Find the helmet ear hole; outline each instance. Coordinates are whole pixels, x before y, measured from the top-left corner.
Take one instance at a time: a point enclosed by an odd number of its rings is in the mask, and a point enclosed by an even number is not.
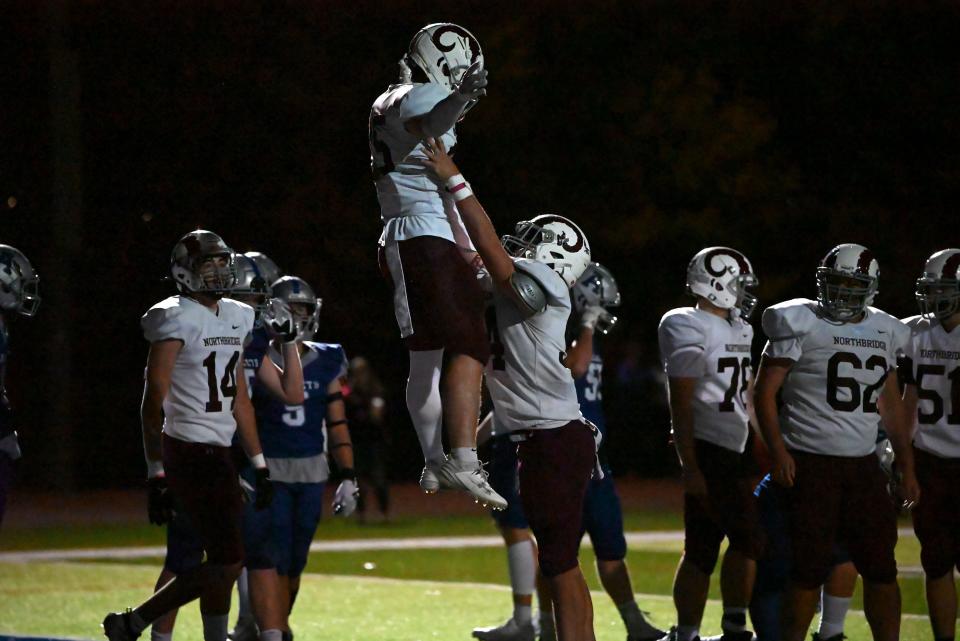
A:
[[[558,260],[562,260],[564,258],[562,254],[555,252],[551,251],[550,254],[552,257]]]

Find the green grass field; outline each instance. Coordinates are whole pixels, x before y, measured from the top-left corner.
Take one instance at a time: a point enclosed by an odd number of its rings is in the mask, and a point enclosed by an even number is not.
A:
[[[497,623],[508,616],[510,605],[505,555],[500,547],[487,548],[384,550],[312,553],[292,623],[299,639],[413,640],[436,639],[469,639],[472,627]],[[159,570],[160,558],[118,561],[103,557],[84,562],[0,563],[0,633],[64,636],[87,639],[99,638],[99,622],[107,611],[136,604],[150,592]],[[3,551],[162,545],[162,529],[136,525],[114,525],[106,527],[10,529],[4,531]],[[628,560],[641,607],[651,612],[654,621],[666,628],[675,618],[669,595],[673,574],[682,545],[681,541],[660,541],[631,546]],[[480,516],[405,518],[386,525],[360,526],[355,523],[329,520],[321,525],[317,540],[489,535],[494,532],[488,517]],[[623,639],[622,625],[610,601],[602,592],[593,568],[592,550],[585,544],[581,560],[594,595],[598,640]],[[901,577],[905,611],[903,640],[929,638],[920,576]],[[663,530],[679,528],[677,514],[635,512],[627,515],[627,530]],[[196,606],[189,606],[178,625],[176,637],[179,641],[202,638]],[[902,536],[897,554],[901,566],[919,565],[919,548],[913,536]],[[718,592],[714,584],[702,632],[719,632]],[[863,614],[852,612],[846,632],[851,639],[870,639]],[[858,592],[854,608],[862,608]]]

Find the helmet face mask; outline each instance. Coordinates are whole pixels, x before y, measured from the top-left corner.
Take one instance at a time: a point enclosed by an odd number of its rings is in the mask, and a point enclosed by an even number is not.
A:
[[[878,291],[879,267],[871,252],[865,247],[855,244],[843,244],[832,249],[822,261],[816,272],[818,310],[821,315],[829,320],[841,323],[853,321],[860,317],[872,303]]]
[[[960,249],[947,249],[934,253],[926,262],[923,275],[917,279],[915,296],[922,316],[930,319],[945,320],[960,310]]]
[[[524,258],[543,263],[555,271],[566,282],[568,287],[572,287],[586,270],[590,263],[590,246],[584,234],[577,225],[565,217],[554,215],[540,215],[530,220],[517,222],[514,235],[503,235],[501,242],[506,252],[516,258]]]
[[[734,249],[725,247],[708,247],[697,253],[688,265],[686,286],[689,294],[703,298],[718,308],[734,311],[740,318],[748,319],[756,308],[758,300],[751,290],[759,284],[748,259],[740,252]]]
[[[39,278],[31,264],[24,254],[15,248],[7,245],[0,244],[0,310],[18,313],[24,316],[31,317],[38,311],[41,300],[39,293]]]
[[[236,281],[232,289],[230,297],[253,307],[255,314],[254,328],[259,328],[263,326],[263,316],[269,306],[270,296],[270,289],[265,280],[261,275],[258,266],[254,260],[243,253],[236,255]]]
[[[175,246],[171,256],[171,273],[180,292],[206,295],[216,300],[230,293],[238,279],[234,252],[217,234],[204,230],[196,230],[185,235]]]
[[[279,279],[272,287],[272,294],[274,298],[279,300],[288,308],[293,319],[297,334],[297,342],[312,340],[319,327],[319,315],[322,304],[322,299],[316,296],[313,289],[302,279],[292,276],[286,276]]]

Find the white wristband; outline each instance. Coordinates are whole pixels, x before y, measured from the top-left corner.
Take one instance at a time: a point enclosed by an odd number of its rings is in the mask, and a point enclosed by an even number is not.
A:
[[[455,201],[459,202],[474,195],[469,183],[464,178],[462,174],[457,174],[447,179],[445,183],[447,191],[453,195]]]
[[[165,476],[164,466],[162,460],[156,461],[146,460],[147,470],[147,474],[148,478],[162,477]]]
[[[250,461],[253,466],[258,469],[266,468],[267,467],[264,456],[262,453],[250,457]]]

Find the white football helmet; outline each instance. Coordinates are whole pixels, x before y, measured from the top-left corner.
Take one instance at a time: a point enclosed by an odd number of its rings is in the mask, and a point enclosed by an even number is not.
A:
[[[757,298],[749,289],[757,286],[759,281],[755,275],[750,262],[740,251],[726,247],[708,247],[697,253],[688,264],[686,280],[687,292],[693,295],[703,297],[721,309],[735,310],[741,318],[748,319],[757,305]]]
[[[316,296],[314,290],[303,279],[293,276],[284,276],[272,285],[272,296],[282,301],[291,311],[296,328],[298,341],[312,340],[319,326],[319,314],[322,303],[322,299]]]
[[[39,278],[31,264],[24,254],[12,246],[0,244],[0,310],[18,313],[28,317],[34,316],[38,309],[41,299],[38,292]]]
[[[478,62],[483,66],[483,54],[478,41],[469,31],[455,24],[449,23],[434,23],[424,27],[411,39],[406,57],[407,63],[422,71],[428,81],[439,84],[452,91],[459,83],[464,73],[473,63]]]
[[[605,310],[598,319],[595,329],[604,335],[608,333],[619,319],[611,313],[608,308],[620,306],[621,300],[621,295],[617,284],[611,272],[606,267],[592,261],[571,290],[574,311],[581,313],[588,307],[601,307]]]
[[[545,264],[559,274],[569,288],[574,285],[590,264],[591,255],[589,243],[581,229],[569,219],[556,215],[540,215],[528,221],[520,221],[515,228],[515,235],[506,235],[502,237],[502,244],[507,253],[515,257],[531,259]]]
[[[939,251],[930,256],[926,262],[923,274],[916,280],[916,298],[922,315],[928,318],[945,319],[957,312],[960,307],[960,249],[951,248]]]
[[[180,292],[203,293],[217,298],[229,294],[237,279],[235,257],[233,250],[216,234],[206,230],[198,229],[183,236],[175,246],[171,255],[171,273]],[[224,264],[220,265],[210,260],[212,258],[225,258]]]
[[[235,255],[237,279],[231,293],[231,297],[252,306],[255,312],[255,320],[254,327],[259,328],[263,323],[263,315],[269,305],[270,295],[270,288],[261,274],[256,262],[243,253]]]
[[[256,265],[260,275],[264,280],[268,288],[283,275],[283,271],[279,268],[275,262],[264,253],[253,251],[244,252],[245,256],[253,261]]]
[[[830,320],[843,323],[859,317],[873,301],[878,292],[879,266],[871,251],[862,245],[851,243],[835,246],[823,259],[816,272],[816,278],[818,293],[818,305],[821,315]]]

